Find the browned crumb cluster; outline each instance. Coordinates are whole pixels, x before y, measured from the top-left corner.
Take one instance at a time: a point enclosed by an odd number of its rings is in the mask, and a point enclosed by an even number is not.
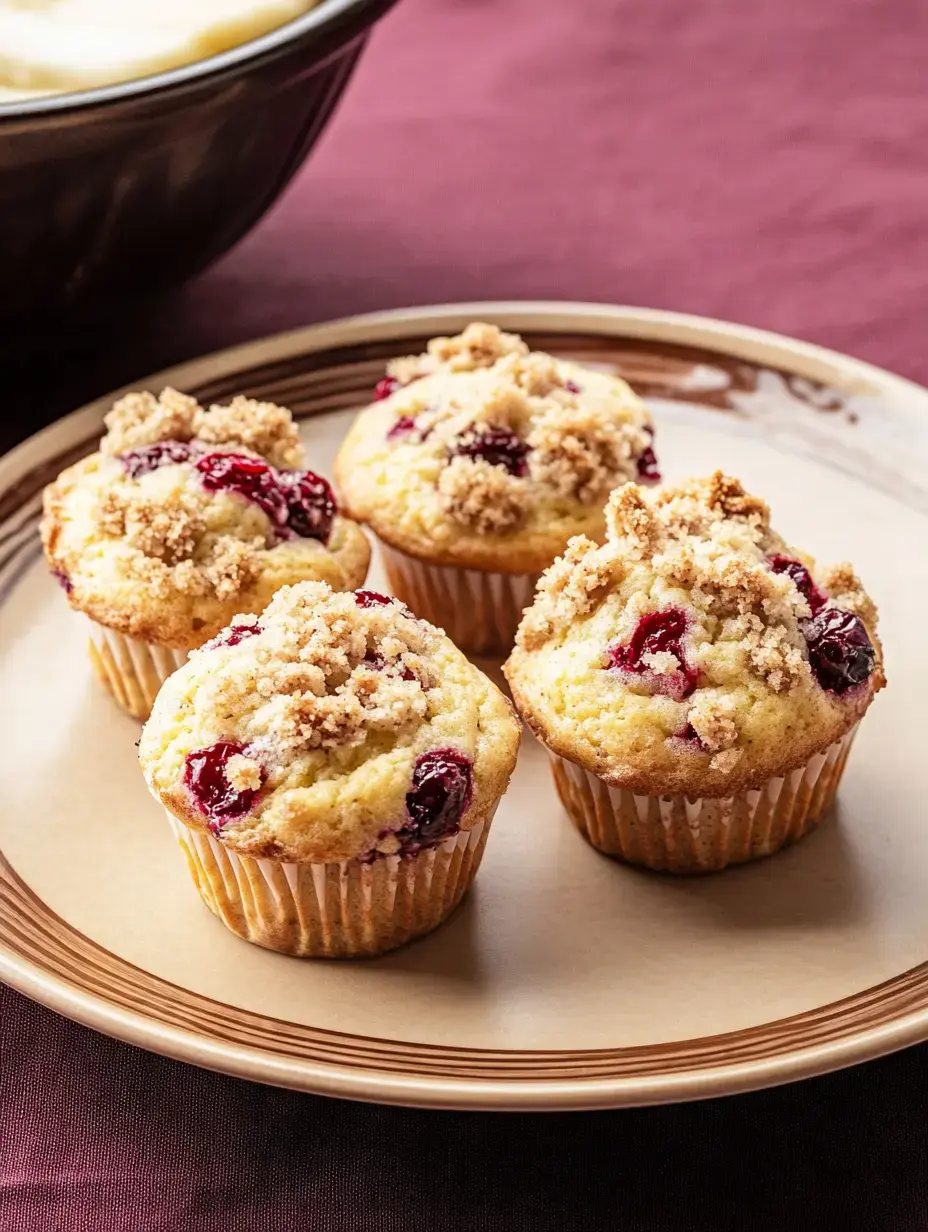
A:
[[[201,409],[196,399],[166,387],[158,398],[150,392],[131,392],[119,399],[104,419],[107,431],[100,444],[100,451],[106,455],[116,455],[164,440],[189,441],[193,435],[193,424],[197,411]]]
[[[257,581],[261,568],[259,552],[272,545],[264,538],[208,533],[203,500],[182,490],[156,497],[145,496],[136,483],[121,480],[101,493],[93,513],[100,534],[122,539],[128,551],[123,564],[129,577],[145,584],[153,596],[168,597],[173,591],[190,596],[213,596],[223,602],[243,593]],[[288,409],[244,397],[205,409],[193,398],[168,387],[157,397],[148,392],[131,393],[118,400],[105,419],[107,432],[101,443],[101,454],[111,457],[162,441],[200,442],[205,446],[247,450],[280,467],[296,467],[303,461],[298,429]]]
[[[229,534],[208,535],[200,505],[191,494],[180,491],[172,495],[172,499],[150,499],[130,490],[128,486],[104,490],[93,512],[100,534],[123,539],[127,549],[124,566],[130,578],[144,584],[153,595],[166,598],[174,591],[193,597],[211,595],[222,601],[228,600],[248,589],[257,580],[260,570],[260,552],[268,545],[262,537],[241,539]]]
[[[555,407],[539,416],[528,437],[527,443],[531,447],[530,472],[534,479],[552,488],[559,496],[589,505],[602,496],[620,478],[632,479],[635,474],[637,458],[648,445],[646,434],[640,429],[604,416],[600,410],[578,402],[573,405]]]
[[[689,602],[711,642],[737,644],[745,653],[750,669],[776,693],[789,690],[809,673],[799,621],[811,615],[807,602],[786,575],[773,573],[765,558],[786,548],[770,528],[768,506],[746,492],[738,481],[717,471],[713,476],[647,495],[633,483],[614,491],[607,507],[608,539],[601,549],[583,537],[572,541],[568,553],[544,574],[533,607],[526,613],[517,642],[529,651],[567,630],[623,581],[627,568],[646,561],[656,579],[689,590]],[[873,620],[876,611],[851,570],[846,565],[827,574],[822,582],[835,599]],[[724,752],[734,742],[730,717],[699,712],[692,724],[711,752]],[[665,670],[661,664],[654,663],[651,670]]]
[[[542,352],[511,352],[503,357],[494,367],[501,377],[510,381],[527,395],[536,398],[544,398],[556,391],[564,391],[565,384],[557,363],[552,356]]]
[[[678,486],[665,488],[655,494],[654,505],[664,525],[676,536],[707,534],[713,524],[728,520],[741,521],[762,531],[769,531],[770,510],[765,502],[745,491],[740,481],[718,470],[706,478],[693,478]]]
[[[107,432],[100,444],[101,453],[108,456],[120,455],[130,450],[168,440],[187,442],[195,439],[211,445],[245,449],[266,458],[272,465],[282,467],[299,467],[303,454],[298,428],[289,410],[275,404],[238,396],[228,405],[215,405],[206,410],[193,398],[167,387],[157,398],[149,392],[133,392],[118,400],[105,418]]]
[[[450,520],[466,526],[480,534],[502,534],[513,529],[523,519],[527,506],[527,495],[523,486],[504,470],[483,460],[456,457],[442,470],[438,485],[440,504]]]
[[[600,548],[582,535],[571,539],[563,555],[556,560],[543,575],[532,607],[526,611],[518,632],[517,643],[526,650],[537,649],[560,631],[566,630],[574,621],[588,614],[603,600],[622,576],[621,563],[608,544]]]
[[[207,410],[200,408],[194,418],[193,436],[209,444],[241,446],[263,457],[275,467],[286,468],[298,468],[302,462],[303,454],[298,427],[289,410],[273,403],[255,400],[239,395],[232,399],[230,405],[213,405]]]
[[[802,651],[802,641],[797,631],[781,624],[767,624],[757,612],[746,612],[735,619],[728,627],[731,639],[742,644],[747,651],[750,663],[756,674],[763,679],[774,692],[786,691],[808,674],[808,666]]]
[[[820,580],[826,592],[831,595],[839,606],[856,614],[867,624],[875,624],[877,617],[877,609],[873,601],[863,588],[862,584],[850,564],[845,561],[826,570]]]
[[[227,780],[235,792],[255,791],[260,790],[263,783],[262,769],[260,763],[244,754],[235,754],[226,763],[225,772]]]
[[[436,337],[428,342],[426,354],[397,358],[387,365],[388,373],[403,384],[442,369],[450,372],[464,372],[492,366],[503,357],[510,354],[525,355],[529,349],[518,335],[506,333],[491,324],[475,322],[468,325],[460,335]]]
[[[480,379],[462,390],[460,403],[449,385],[449,394],[415,414],[418,437],[406,436],[407,443],[449,444],[453,436],[459,441],[464,423],[473,431],[501,429],[513,432],[527,447],[527,474],[514,476],[501,467],[491,468],[473,456],[456,458],[442,473],[438,483],[441,506],[450,520],[478,534],[512,532],[529,514],[533,501],[543,492],[551,498],[588,505],[601,504],[617,482],[636,477],[637,459],[650,443],[644,413],[636,408],[618,410],[612,398],[584,398],[551,355],[529,351],[522,339],[485,323],[472,323],[458,336],[432,339],[425,354],[397,360],[387,366],[390,374],[405,385],[423,376],[480,372]]]
[[[102,493],[95,511],[98,528],[105,535],[124,539],[129,548],[171,566],[191,557],[204,530],[204,522],[194,502],[185,495],[181,495],[172,503],[157,502],[131,495],[120,489],[110,489]]]
[[[306,583],[280,590],[261,618],[262,637],[248,641],[249,653],[245,662],[237,656],[234,671],[218,673],[208,686],[217,691],[213,703],[226,715],[253,708],[255,696],[261,699],[261,723],[274,733],[275,746],[289,757],[317,749],[349,749],[363,743],[371,732],[395,733],[425,718],[428,708],[427,694],[433,683],[427,656],[432,631],[396,602],[383,606],[359,607],[352,593],[335,593],[324,583]]]
[[[697,697],[688,710],[688,720],[706,749],[711,753],[716,754],[732,747],[737,743],[738,731],[734,715],[734,705],[729,699],[717,697]]]
[[[199,560],[183,559],[172,565],[161,559],[147,555],[137,549],[130,550],[125,559],[124,567],[129,577],[145,585],[147,591],[156,599],[168,599],[174,592],[193,597],[214,596],[221,601],[227,601],[247,591],[257,580],[260,574],[259,541],[247,542],[226,534],[215,538]]]

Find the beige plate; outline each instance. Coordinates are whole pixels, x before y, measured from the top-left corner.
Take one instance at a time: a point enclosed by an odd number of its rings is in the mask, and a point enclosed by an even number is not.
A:
[[[364,401],[388,358],[481,316],[525,332],[534,345],[619,369],[654,401],[661,466],[669,479],[723,465],[771,500],[781,532],[825,559],[852,557],[881,606],[890,685],[864,723],[842,789],[838,815],[800,845],[769,860],[704,879],[675,880],[634,871],[595,854],[563,818],[538,747],[528,740],[510,792],[501,806],[475,890],[446,928],[384,959],[355,963],[300,962],[254,948],[230,935],[201,905],[163,818],[143,788],[133,748],[138,732],[92,681],[81,628],[40,561],[35,519],[42,483],[94,444],[109,397],[44,431],[0,462],[0,977],[69,1017],[157,1052],[260,1081],[352,1098],[443,1107],[580,1108],[678,1100],[745,1090],[827,1071],[928,1038],[928,834],[922,790],[925,699],[928,695],[928,553],[928,392],[867,365],[770,334],[666,313],[589,306],[496,304],[380,314],[301,331],[186,364],[144,384],[172,383],[207,400],[241,391],[287,403],[305,417],[312,465],[327,473],[352,409]]]

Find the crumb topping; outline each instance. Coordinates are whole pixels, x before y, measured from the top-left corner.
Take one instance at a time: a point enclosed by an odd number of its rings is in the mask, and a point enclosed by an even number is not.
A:
[[[526,610],[518,632],[518,644],[527,650],[536,650],[577,619],[586,616],[605,598],[610,588],[621,577],[621,564],[609,544],[599,547],[583,536],[571,539],[564,554],[556,560],[543,575],[532,607]]]
[[[618,477],[633,478],[637,459],[647,447],[649,438],[643,429],[604,417],[599,408],[576,401],[574,405],[563,406],[559,404],[538,416],[528,437],[531,474],[538,482],[549,485],[558,495],[585,504],[592,503],[613,485]]]
[[[144,556],[154,558],[168,565],[174,565],[193,556],[205,525],[199,509],[193,499],[185,493],[178,493],[173,501],[167,504],[116,489],[109,489],[102,492],[94,511],[98,528],[103,535],[124,538],[129,547]]]
[[[746,492],[740,481],[718,470],[706,478],[694,478],[676,487],[665,487],[655,495],[655,505],[661,512],[662,521],[679,536],[706,534],[712,525],[734,519],[762,531],[769,532],[769,507],[760,499]]]
[[[197,411],[201,409],[196,399],[168,387],[157,397],[149,392],[131,392],[119,399],[104,419],[107,431],[100,444],[101,453],[109,456],[121,454],[131,449],[167,440],[189,441],[194,436],[193,425]]]
[[[262,456],[274,466],[282,468],[298,468],[304,458],[298,426],[289,410],[273,403],[260,401],[239,395],[233,398],[229,405],[212,405],[208,411],[199,408],[194,418],[193,433],[196,438],[206,443],[244,447]]]
[[[476,322],[468,325],[461,334],[449,337],[438,337],[428,342],[427,351],[437,363],[446,367],[451,371],[468,371],[478,368],[490,367],[504,356],[528,354],[528,347],[518,335],[504,332],[491,324]]]
[[[225,775],[231,787],[237,792],[259,791],[263,783],[263,777],[260,763],[254,759],[244,754],[233,754],[225,764]]]
[[[851,728],[885,680],[876,629],[877,609],[848,564],[818,571],[811,560],[789,548],[771,527],[769,509],[732,477],[720,473],[650,492],[630,483],[613,492],[606,507],[607,539],[599,548],[587,538],[572,539],[566,553],[542,575],[533,605],[524,615],[506,671],[521,708],[535,730],[561,752],[624,784],[634,778],[647,792],[679,791],[725,795],[730,785],[782,773],[782,766],[799,766]],[[872,657],[844,689],[831,690],[813,659],[815,627],[825,613],[836,610],[849,620],[859,617],[865,627],[851,649],[863,644]],[[843,651],[837,642],[826,651],[837,658]]]
[[[429,340],[426,354],[396,358],[387,364],[387,373],[403,385],[441,370],[448,372],[468,372],[493,366],[498,360],[510,354],[525,355],[529,348],[518,335],[506,333],[489,324],[476,322],[468,325],[460,335],[437,337]]]
[[[735,719],[735,705],[729,698],[708,695],[703,697],[697,697],[688,710],[688,721],[706,750],[713,754],[732,748],[738,741],[738,729]]]
[[[857,615],[868,625],[876,624],[877,615],[876,606],[864,589],[858,577],[849,563],[844,562],[823,571],[821,582],[826,592],[832,596],[838,606]]]
[[[490,817],[515,765],[521,727],[504,695],[438,629],[416,618],[403,604],[372,591],[333,591],[327,584],[308,581],[280,588],[259,617],[239,617],[194,653],[161,689],[138,746],[147,784],[173,814],[188,825],[218,834],[224,846],[256,858],[315,863],[404,854],[443,839],[453,826],[465,832]],[[217,791],[229,808],[221,817],[209,810]]]
[[[200,560],[181,559],[173,563],[161,558],[147,554],[139,548],[131,548],[125,557],[124,568],[131,579],[144,585],[155,599],[167,599],[174,593],[192,597],[212,596],[223,602],[233,598],[248,590],[258,578],[260,571],[259,549],[260,540],[249,543],[228,535],[222,535],[215,538]]]
[[[136,470],[112,465],[100,472],[101,480],[90,511],[93,528],[104,540],[119,539],[126,549],[118,568],[132,581],[142,583],[154,597],[166,599],[173,591],[187,597],[211,597],[223,603],[247,592],[261,574],[261,555],[286,537],[253,502],[244,508],[231,503],[223,515],[216,513],[217,496],[195,478],[185,452],[158,459],[154,467]],[[298,428],[288,409],[239,395],[228,404],[204,408],[193,398],[167,387],[157,398],[149,392],[130,393],[118,401],[105,419],[107,432],[101,443],[101,456],[120,464],[124,455],[169,441],[192,446],[194,462],[202,454],[227,451],[264,458],[271,466],[294,467],[304,459]]]
[[[286,409],[242,398],[204,411],[192,398],[167,388],[158,398],[149,393],[128,394],[110,411],[101,450],[68,467],[44,490],[41,532],[46,557],[54,573],[67,579],[70,605],[117,632],[161,646],[187,650],[200,645],[223,629],[236,612],[262,612],[280,586],[306,579],[323,580],[340,590],[362,584],[370,558],[369,544],[360,526],[340,515],[327,481],[302,466],[297,428]],[[274,464],[301,462],[296,470]]]
[[[357,747],[372,733],[394,733],[422,721],[428,713],[428,690],[434,686],[427,656],[436,633],[397,603],[362,607],[352,593],[335,593],[324,583],[306,583],[281,589],[260,618],[260,635],[247,639],[244,653],[236,659],[234,672],[220,673],[208,683],[210,705],[220,714],[234,715],[259,704],[262,728],[273,733],[275,760],[286,762],[310,750]]]
[[[102,537],[121,539],[127,549],[122,566],[133,580],[144,584],[154,595],[165,599],[173,590],[188,596],[213,596],[223,602],[248,589],[260,575],[260,553],[270,546],[274,534],[252,534],[208,533],[207,522],[210,495],[185,485],[149,493],[141,490],[141,485],[119,480],[116,485],[102,488],[92,509],[97,531]]]
[[[731,748],[713,755],[710,760],[710,769],[724,775],[732,773],[744,758],[744,750],[737,748]]]
[[[503,534],[518,525],[524,514],[527,501],[527,496],[519,480],[501,468],[480,459],[474,460],[456,456],[441,472],[438,483],[441,507],[451,520],[472,529],[479,534]]]
[[[591,594],[601,597],[623,577],[623,563],[646,562],[657,582],[685,589],[702,625],[712,630],[713,639],[741,646],[752,668],[775,693],[788,689],[809,672],[799,620],[811,615],[807,601],[786,575],[773,573],[766,560],[767,550],[777,539],[770,530],[768,506],[745,491],[739,481],[720,473],[650,494],[630,483],[612,493],[606,509],[607,544],[599,550],[587,540],[543,575],[534,605],[525,616],[517,641],[528,650],[565,631],[591,608]],[[676,659],[673,667],[652,665],[655,670],[676,671]]]
[[[439,507],[449,522],[477,535],[512,532],[525,526],[535,508],[556,501],[590,507],[601,506],[608,492],[619,482],[636,478],[639,459],[649,447],[652,435],[647,410],[623,381],[572,367],[542,352],[531,352],[521,338],[480,322],[469,325],[459,336],[432,339],[425,354],[391,361],[387,371],[398,386],[391,396],[396,418],[386,437],[397,445],[414,446],[422,457],[433,457],[443,469],[434,471]],[[457,457],[456,442],[469,432],[481,428],[511,431],[527,462],[521,473],[508,472],[498,457],[488,459],[499,475],[491,476],[478,453],[472,452],[462,461]]]
[[[753,670],[776,694],[787,690],[809,675],[808,663],[804,654],[801,632],[790,629],[789,625],[765,624],[761,616],[753,612],[745,612],[728,625],[729,638],[744,647]]]
[[[299,467],[303,456],[298,427],[290,411],[274,404],[237,395],[229,405],[213,405],[207,411],[194,398],[167,387],[158,397],[149,392],[132,392],[119,399],[104,419],[107,430],[99,448],[105,456],[118,456],[131,450],[170,440],[186,443],[195,440],[208,444],[248,450],[265,458],[273,465],[281,467]]]

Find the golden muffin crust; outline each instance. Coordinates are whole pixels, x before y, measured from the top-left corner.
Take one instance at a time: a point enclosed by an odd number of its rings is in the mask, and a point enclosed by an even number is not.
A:
[[[365,578],[370,554],[366,537],[355,523],[335,513],[325,538],[302,537],[288,528],[285,497],[280,497],[282,513],[274,521],[262,506],[233,488],[208,489],[196,462],[210,456],[230,454],[270,464],[275,483],[291,482],[304,457],[297,426],[287,409],[237,396],[228,406],[201,407],[195,399],[168,388],[157,398],[150,393],[131,393],[118,401],[106,418],[107,431],[97,452],[64,471],[45,491],[42,539],[49,565],[65,586],[71,606],[121,634],[174,649],[190,649],[203,643],[240,611],[261,612],[279,587],[305,579],[323,579],[339,590],[357,587]]]
[[[614,785],[655,795],[723,796],[751,788],[803,764],[853,727],[884,683],[876,608],[849,565],[817,570],[811,558],[788,547],[771,528],[767,504],[746,492],[738,480],[720,473],[648,492],[631,483],[616,490],[608,500],[606,544],[578,537],[542,577],[534,604],[526,612],[505,670],[521,714],[546,746]],[[861,660],[871,670],[853,685],[838,681],[819,665],[820,629],[848,612]]]
[[[329,861],[399,853],[411,835],[407,798],[422,756],[449,753],[469,766],[470,786],[466,806],[455,827],[466,831],[490,815],[514,768],[522,729],[507,698],[436,628],[416,618],[400,602],[367,592],[335,593],[324,583],[307,582],[280,590],[261,617],[237,618],[233,625],[197,652],[163,686],[141,738],[140,761],[150,789],[170,812],[192,827],[211,830],[228,847],[243,854],[292,861]],[[233,791],[258,793],[241,816],[208,816],[189,789],[189,756],[226,741],[234,746],[223,771]]]
[[[336,479],[346,510],[399,550],[437,563],[515,573],[540,571],[578,532],[600,539],[604,532],[602,507],[609,491],[622,480],[646,479],[653,474],[652,427],[646,407],[623,380],[529,350],[523,339],[485,323],[472,323],[457,337],[431,339],[425,354],[392,361],[378,389],[379,400],[359,415],[342,446],[336,464]]]

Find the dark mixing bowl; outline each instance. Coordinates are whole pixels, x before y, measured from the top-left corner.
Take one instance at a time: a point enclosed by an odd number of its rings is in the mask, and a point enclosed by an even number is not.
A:
[[[373,23],[394,0],[324,0],[316,9],[261,38],[203,61],[135,81],[78,93],[0,105],[0,320],[5,325],[31,325],[53,317],[109,309],[187,279],[237,242],[269,208],[310,151],[342,94]]]

